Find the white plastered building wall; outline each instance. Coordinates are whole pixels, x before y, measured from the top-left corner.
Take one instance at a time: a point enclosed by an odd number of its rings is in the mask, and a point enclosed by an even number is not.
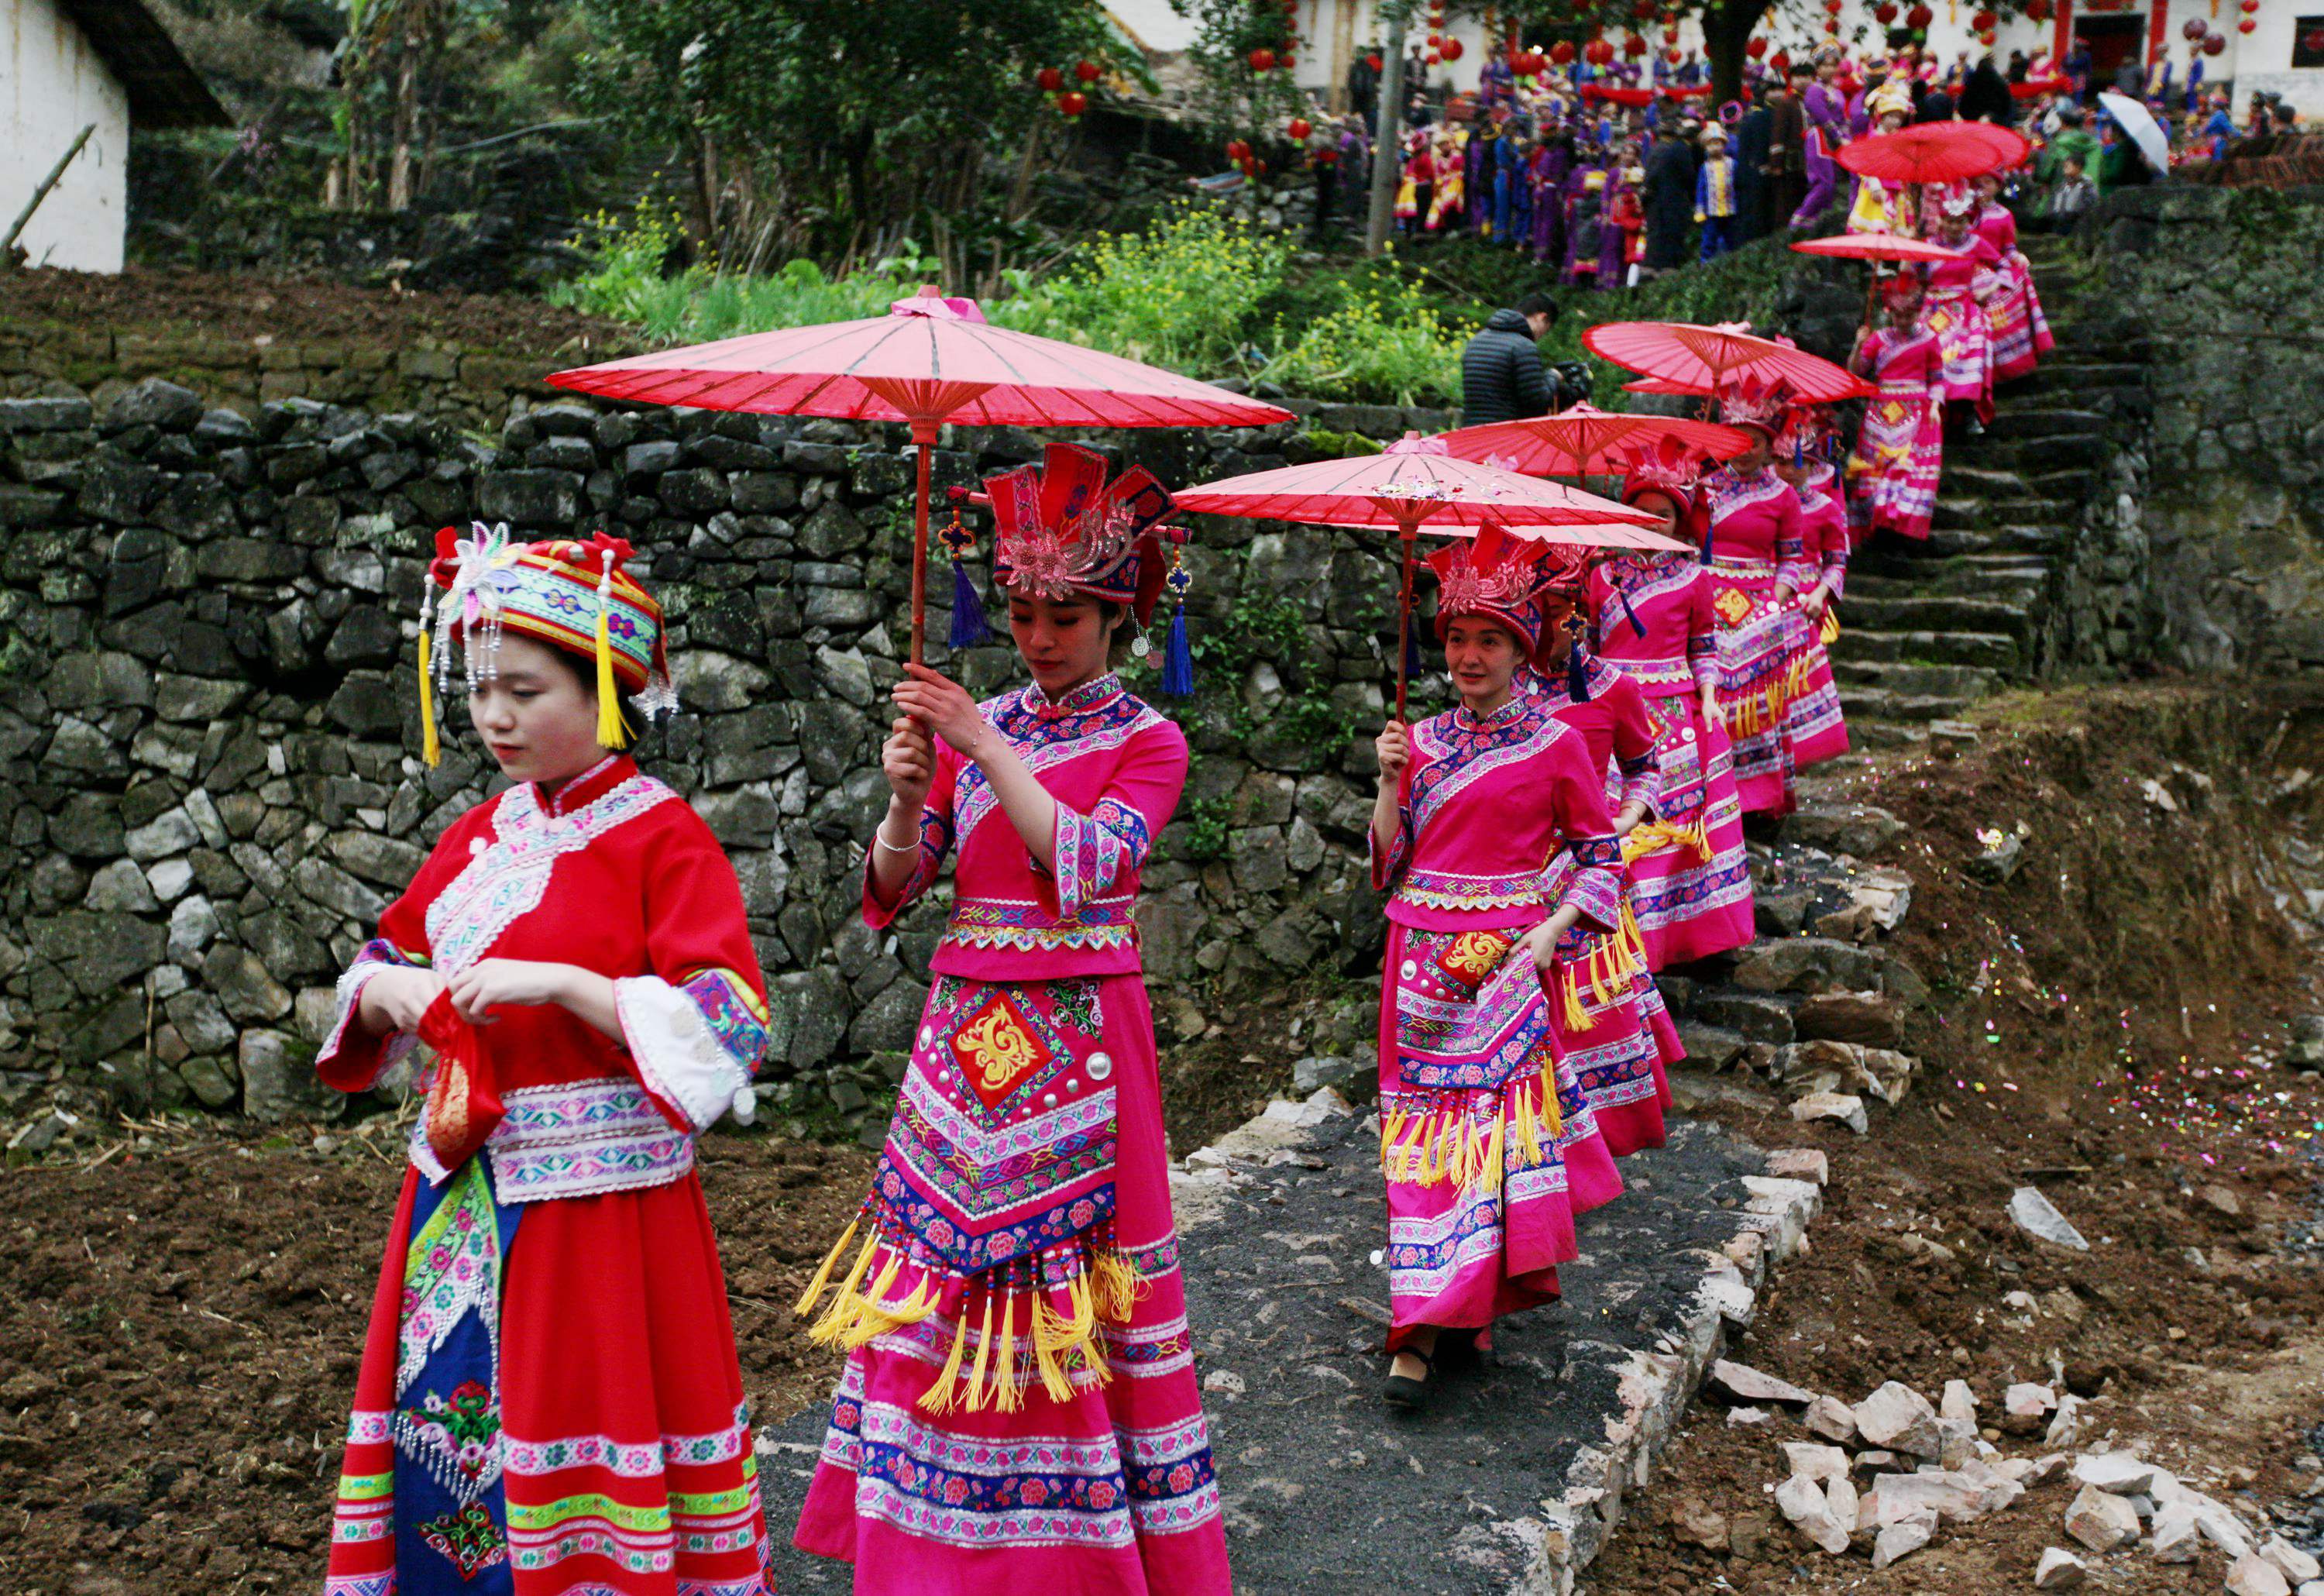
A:
[[[77,24],[51,0],[0,0],[0,233],[5,231],[83,126],[94,125],[96,131],[42,202],[18,240],[32,264],[105,272],[121,271],[124,258],[130,108],[127,93]]]

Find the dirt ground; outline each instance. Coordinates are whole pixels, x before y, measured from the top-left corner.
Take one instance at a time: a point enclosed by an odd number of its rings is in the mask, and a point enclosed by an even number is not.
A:
[[[1864,791],[1910,824],[1890,853],[1920,884],[1899,947],[1931,984],[1937,1010],[1909,1040],[1925,1061],[1914,1093],[1866,1139],[1805,1126],[1738,1091],[1703,1108],[1767,1146],[1821,1145],[1833,1159],[1828,1208],[1735,1356],[1851,1402],[1890,1378],[1935,1396],[1946,1379],[1967,1379],[1996,1420],[2005,1383],[2052,1377],[2091,1398],[2087,1433],[2138,1444],[2218,1495],[2287,1501],[2317,1482],[2304,1433],[2324,1415],[2324,1287],[2288,1228],[2309,1215],[2310,1139],[2324,1122],[2319,1081],[2276,1067],[2288,1019],[2312,1008],[2310,952],[2274,909],[2256,863],[2301,849],[2324,800],[2306,788],[2271,798],[2296,765],[2324,771],[2324,715],[2314,706],[2163,687],[2006,700],[1989,710],[1985,746],[1959,759],[1890,765]],[[213,1127],[124,1125],[94,1152],[0,1169],[0,1591],[84,1596],[307,1590],[318,1576],[358,1343],[402,1160],[396,1128],[384,1119],[362,1130],[228,1133]],[[1722,1591],[1976,1596],[2024,1588],[2071,1493],[2057,1482],[1884,1572],[1806,1549],[1775,1517],[1768,1495],[1796,1425],[1730,1430],[1717,1408],[1700,1408],[1586,1587],[1599,1596]],[[824,1398],[833,1360],[806,1342],[788,1306],[863,1189],[869,1154],[752,1135],[706,1143],[705,1184],[724,1258],[747,1389],[762,1415],[788,1414]],[[1172,1058],[1173,1139],[1183,1149],[1240,1115],[1298,1051],[1251,1016]],[[2004,1213],[2013,1187],[2038,1184],[2095,1243],[2087,1255],[2040,1247]],[[2120,1591],[2218,1589],[2218,1557],[2174,1570],[2128,1554],[2096,1586]],[[2027,864],[2004,887],[1973,882],[1960,869],[1987,829],[2024,821]],[[1680,1539],[1680,1513],[1727,1520],[1716,1552]]]
[[[261,1139],[151,1126],[142,1151],[135,1126],[93,1160],[21,1164],[0,1176],[0,1232],[9,1261],[0,1280],[0,1591],[62,1596],[182,1596],[314,1589],[327,1552],[331,1498],[370,1298],[402,1169],[401,1139],[384,1118],[367,1135],[334,1131],[329,1153],[313,1149],[310,1131]],[[759,1136],[719,1136],[704,1144],[703,1177],[723,1256],[746,1388],[760,1412],[785,1414],[825,1397],[835,1364],[807,1342],[789,1306],[862,1195],[871,1155]]]
[[[1837,1127],[1809,1129],[1738,1093],[1706,1109],[1767,1146],[1820,1145],[1832,1160],[1826,1209],[1805,1255],[1784,1268],[1734,1358],[1851,1403],[1895,1379],[1936,1399],[1946,1379],[1967,1380],[1994,1427],[2007,1383],[2054,1379],[2088,1398],[2081,1443],[2130,1445],[2225,1499],[2281,1503],[2318,1485],[2306,1433],[2324,1412],[2324,1282],[2288,1230],[2308,1215],[2324,1087],[2281,1066],[2286,1019],[2317,1006],[2306,985],[2312,958],[2275,912],[2254,863],[2298,843],[2309,819],[2299,795],[2265,803],[2287,770],[2316,759],[2313,706],[2150,689],[1998,706],[1975,753],[1890,769],[1860,789],[1911,825],[1889,855],[1920,883],[1899,946],[1930,981],[1943,1013],[1910,1039],[1924,1061],[1912,1097],[1861,1139]],[[1785,1441],[1816,1440],[1793,1418],[1739,1429],[1709,1406],[1696,1408],[1637,1511],[1584,1582],[1595,1595],[1717,1591],[1975,1596],[2026,1588],[2044,1546],[2068,1545],[2061,1518],[2075,1489],[2060,1476],[1982,1523],[1944,1527],[1930,1547],[1876,1574],[1863,1548],[1836,1559],[1807,1547],[1773,1508]],[[2226,1564],[2209,1547],[2200,1564],[2170,1568],[2136,1551],[2091,1562],[2094,1589],[2124,1591],[2218,1591]],[[2041,1244],[2019,1232],[2005,1211],[2014,1187],[2038,1185],[2094,1244],[2087,1254]],[[1961,872],[1982,828],[2006,829],[2027,822],[2026,863],[2006,886],[1980,885]],[[2041,1455],[2042,1440],[1987,1430],[2008,1455]],[[2211,789],[2172,770],[2173,760],[2216,778]],[[2143,785],[2152,780],[2174,797],[2167,809]]]
[[[634,330],[614,322],[557,308],[539,299],[462,293],[380,291],[320,279],[132,267],[115,275],[44,269],[0,274],[0,324],[52,322],[124,332],[152,332],[244,340],[264,337],[281,344],[341,343],[393,348],[421,340],[461,347],[536,354],[583,346],[609,355],[640,346]]]

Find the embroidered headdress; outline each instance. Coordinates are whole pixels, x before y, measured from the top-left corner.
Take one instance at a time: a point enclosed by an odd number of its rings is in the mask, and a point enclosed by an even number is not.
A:
[[[1107,481],[1105,457],[1082,446],[1052,441],[1040,468],[1028,466],[986,479],[984,498],[994,516],[993,577],[997,585],[1022,595],[1056,600],[1077,595],[1125,605],[1141,631],[1151,623],[1157,601],[1167,589],[1174,602],[1161,684],[1163,692],[1182,697],[1194,688],[1184,606],[1193,579],[1185,564],[1185,529],[1162,525],[1176,506],[1173,498],[1145,466],[1133,466]],[[1142,635],[1132,645],[1140,657],[1149,650]]]
[[[1538,601],[1544,584],[1543,561],[1550,548],[1546,542],[1516,536],[1497,522],[1488,522],[1474,535],[1428,556],[1427,562],[1440,585],[1434,623],[1435,634],[1442,642],[1453,619],[1465,616],[1487,619],[1512,631],[1529,655],[1538,644],[1545,619]]]
[[[1885,281],[1882,290],[1884,300],[1890,309],[1902,309],[1918,300],[1922,293],[1922,285],[1915,272],[1907,266]]]
[[[1889,79],[1868,97],[1868,106],[1876,120],[1882,115],[1893,113],[1910,117],[1914,110],[1912,95],[1906,80],[1901,77]]]
[[[628,541],[601,533],[586,542],[570,539],[514,543],[505,523],[489,528],[478,521],[465,538],[451,527],[441,529],[423,590],[420,663],[424,751],[430,766],[441,757],[434,697],[447,684],[453,649],[463,644],[471,678],[489,679],[497,674],[500,638],[510,629],[594,662],[599,709],[598,741],[617,749],[627,743],[619,697],[627,692],[649,716],[677,706],[666,661],[660,604],[623,568],[633,552]]]
[[[1748,376],[1720,390],[1720,420],[1728,425],[1754,428],[1773,439],[1784,410],[1793,398],[1791,389],[1781,381]]]
[[[1800,403],[1786,410],[1775,439],[1775,450],[1779,458],[1788,457],[1794,465],[1803,465],[1808,457],[1819,456],[1835,429],[1823,406]]]
[[[1626,504],[1633,503],[1649,490],[1663,494],[1682,509],[1690,502],[1700,471],[1701,457],[1693,448],[1665,437],[1646,445],[1630,447],[1622,451],[1619,469],[1624,480],[1621,498]]]
[[[1942,217],[1950,220],[1965,220],[1973,218],[1981,207],[1982,201],[1973,189],[1965,187],[1958,191],[1946,193],[1941,200],[1940,208]]]

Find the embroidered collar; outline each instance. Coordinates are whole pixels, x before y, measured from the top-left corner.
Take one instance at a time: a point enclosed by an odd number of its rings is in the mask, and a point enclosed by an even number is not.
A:
[[[1108,670],[1069,690],[1057,699],[1050,700],[1037,682],[1024,689],[1023,704],[1042,719],[1053,719],[1096,708],[1124,691],[1117,673]]]
[[[1525,714],[1528,704],[1527,696],[1513,690],[1510,697],[1503,704],[1482,716],[1475,715],[1463,702],[1453,710],[1453,724],[1462,731],[1491,731],[1506,726]]]
[[[533,784],[536,806],[541,813],[553,817],[572,814],[606,794],[621,782],[637,772],[634,761],[624,754],[608,754],[592,766],[561,784],[553,793],[539,783]]]

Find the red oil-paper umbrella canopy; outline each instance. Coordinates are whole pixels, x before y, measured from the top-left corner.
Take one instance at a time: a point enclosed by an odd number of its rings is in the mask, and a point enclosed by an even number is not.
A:
[[[1915,125],[1849,142],[1835,152],[1834,157],[1847,171],[1888,182],[1920,184],[1954,182],[2015,167],[2024,160],[2032,149],[2029,141],[2012,130],[1977,121],[1950,121]]]
[[[1415,544],[1423,529],[1448,536],[1471,536],[1483,525],[1495,522],[1524,535],[1584,546],[1683,549],[1689,546],[1646,529],[1660,518],[1604,498],[1452,455],[1443,439],[1410,433],[1379,455],[1340,459],[1240,475],[1176,494],[1178,508],[1197,512],[1342,527],[1395,529],[1403,542],[1397,714],[1404,716],[1407,685]]]
[[[1666,439],[1695,448],[1717,459],[1726,459],[1748,448],[1750,438],[1742,431],[1718,424],[1643,413],[1609,412],[1582,402],[1553,415],[1480,425],[1442,435],[1447,449],[1457,457],[1484,461],[1527,475],[1584,475],[1611,474],[1621,469],[1621,451]]]
[[[614,399],[724,411],[908,422],[918,449],[910,659],[922,660],[931,452],[942,424],[1065,427],[1193,427],[1269,424],[1291,419],[1289,411],[1140,363],[989,324],[975,302],[923,288],[917,296],[893,302],[887,316],[756,334],[617,360],[550,374],[551,384]]]
[[[1828,257],[1910,262],[1957,259],[1957,253],[1928,242],[1898,235],[1873,233],[1849,233],[1793,243],[1789,247],[1796,252]]]
[[[1660,322],[1623,322],[1600,324],[1583,332],[1583,345],[1615,365],[1692,391],[1716,392],[1745,380],[1785,383],[1799,400],[1813,402],[1831,402],[1871,392],[1869,386],[1832,363],[1787,345],[1755,336],[1738,325],[1702,326]]]

